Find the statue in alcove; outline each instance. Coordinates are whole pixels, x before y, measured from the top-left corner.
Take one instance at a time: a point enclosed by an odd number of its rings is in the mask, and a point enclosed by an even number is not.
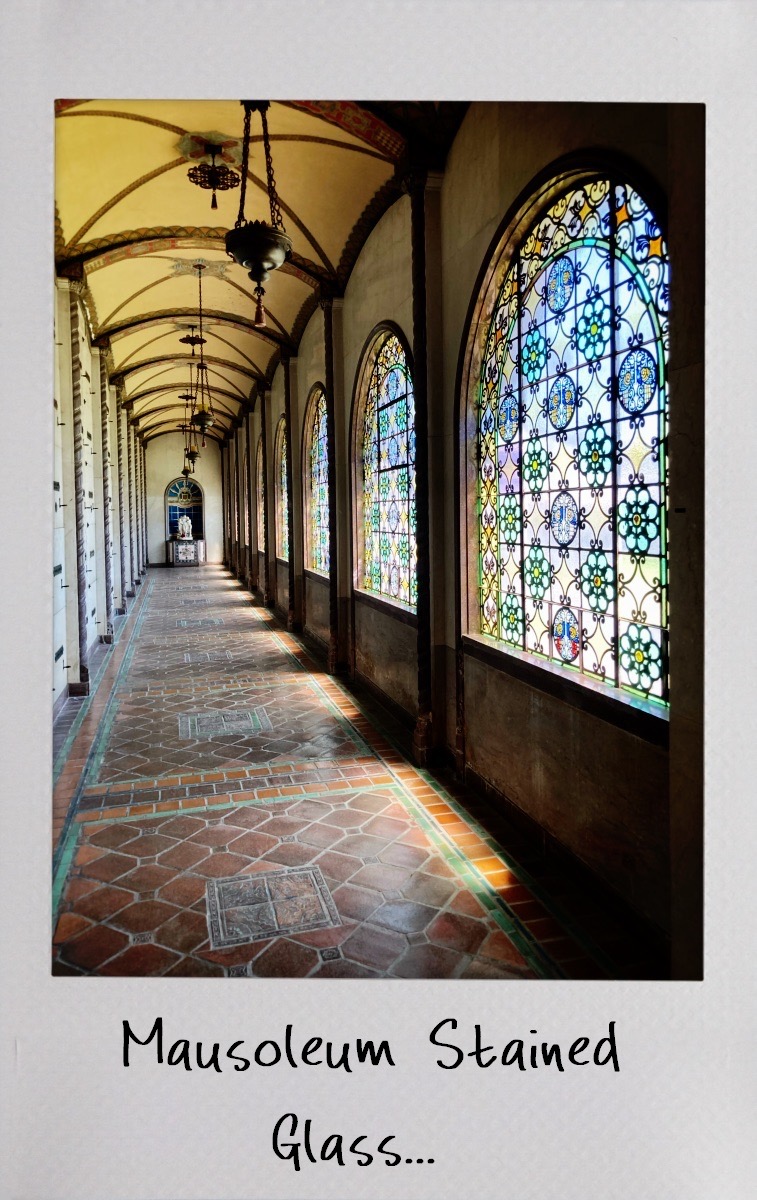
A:
[[[193,535],[191,518],[187,515],[181,515],[178,520],[178,538],[181,540],[193,540]]]

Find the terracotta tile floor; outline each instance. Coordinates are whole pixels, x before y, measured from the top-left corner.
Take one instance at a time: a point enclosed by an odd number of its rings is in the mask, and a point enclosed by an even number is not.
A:
[[[412,767],[390,740],[391,721],[320,670],[297,638],[287,633],[220,567],[151,571],[124,623],[94,695],[63,716],[65,735],[56,763],[54,806],[54,974],[511,979],[649,977],[656,973],[642,944],[595,903],[553,869],[549,879],[514,837],[501,845],[483,805],[447,779]],[[230,898],[221,923],[234,944],[218,946],[218,921],[208,922],[209,894]]]

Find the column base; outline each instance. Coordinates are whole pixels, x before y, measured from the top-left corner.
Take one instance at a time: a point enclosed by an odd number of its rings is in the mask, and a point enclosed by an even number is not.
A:
[[[412,747],[414,760],[418,766],[424,766],[428,764],[430,756],[433,751],[433,728],[431,714],[421,714],[417,718],[413,733],[413,740]]]

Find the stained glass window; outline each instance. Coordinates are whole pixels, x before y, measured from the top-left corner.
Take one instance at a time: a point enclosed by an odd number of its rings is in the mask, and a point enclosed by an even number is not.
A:
[[[285,422],[283,416],[279,422],[277,439],[278,447],[277,506],[277,554],[279,558],[289,561],[289,550],[288,490],[287,485],[288,463],[288,451]]]
[[[250,544],[249,505],[248,503],[249,487],[249,480],[247,451],[245,447],[243,458],[242,479],[243,528],[244,546],[249,548]]]
[[[312,422],[310,430],[309,465],[309,566],[312,570],[325,573],[329,572],[329,518],[327,417],[326,396],[320,389],[313,397],[312,408]]]
[[[478,399],[478,500],[481,631],[514,648],[630,694],[663,702],[667,700],[667,468],[666,447],[669,268],[664,240],[654,213],[633,188],[602,177],[566,193],[534,225],[505,267],[484,341]]]
[[[172,538],[177,536],[179,518],[183,515],[189,516],[192,524],[193,538],[199,540],[203,539],[203,503],[202,492],[198,484],[193,479],[175,479],[166,490],[166,510],[168,537]]]
[[[362,430],[363,552],[362,586],[367,590],[402,602],[414,608],[417,602],[416,558],[415,419],[413,388],[404,350],[398,338],[389,332],[382,339],[373,353],[364,405]]]
[[[264,552],[265,548],[264,496],[263,448],[262,435],[259,436],[256,458],[256,471],[257,529],[257,544],[259,552]]]

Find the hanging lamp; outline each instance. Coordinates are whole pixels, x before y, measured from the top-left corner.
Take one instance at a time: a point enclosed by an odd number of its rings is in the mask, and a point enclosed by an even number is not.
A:
[[[189,464],[190,468],[194,471],[197,457],[199,457],[199,451],[196,445],[195,432],[191,422],[191,413],[194,408],[196,396],[195,387],[192,376],[192,367],[195,355],[195,346],[204,344],[207,340],[195,334],[195,326],[190,324],[190,333],[179,339],[181,343],[190,345],[192,349],[192,357],[189,363],[189,391],[179,395],[179,399],[185,401],[185,415],[181,430],[184,435],[184,451],[185,465]]]
[[[206,445],[205,432],[215,423],[215,415],[207,375],[207,366],[204,360],[203,346],[206,340],[203,336],[202,275],[205,268],[205,263],[198,262],[193,265],[198,273],[199,295],[199,337],[196,342],[199,346],[199,361],[196,365],[196,385],[190,422],[201,435],[201,444],[204,449]]]
[[[270,272],[280,267],[291,256],[292,242],[285,230],[275,183],[266,112],[269,107],[270,101],[241,101],[244,111],[244,125],[241,186],[239,214],[234,228],[227,233],[225,241],[227,254],[248,272],[250,279],[257,283],[254,292],[256,299],[254,325],[260,329],[266,325],[263,297],[265,292],[262,284],[268,280]],[[258,220],[246,220],[244,214],[249,157],[251,116],[253,111],[260,112],[266,165],[266,185],[270,208],[271,224]]]
[[[223,163],[216,165],[216,156],[222,152],[222,147],[208,143],[205,146],[205,154],[211,156],[211,164],[204,162],[190,168],[188,172],[188,178],[194,184],[206,190],[212,190],[211,210],[218,209],[216,191],[226,191],[237,187],[240,183],[240,177],[238,173],[232,170]]]

